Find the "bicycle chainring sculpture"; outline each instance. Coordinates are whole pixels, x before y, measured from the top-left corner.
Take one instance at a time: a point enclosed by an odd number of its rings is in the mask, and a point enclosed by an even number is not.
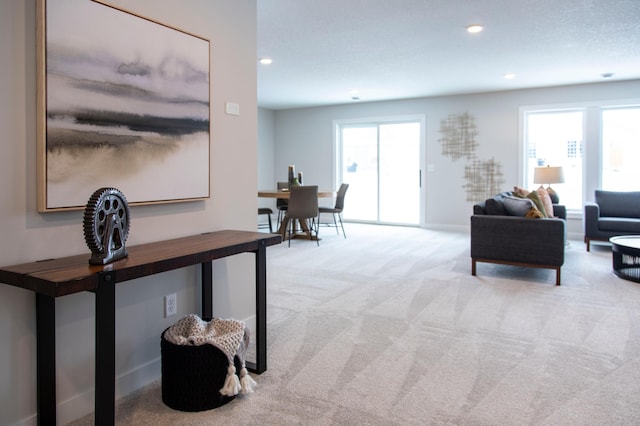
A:
[[[92,253],[89,264],[103,265],[128,256],[125,245],[130,226],[130,213],[126,198],[122,192],[115,188],[100,188],[93,193],[85,207],[83,223],[84,236],[87,244]]]

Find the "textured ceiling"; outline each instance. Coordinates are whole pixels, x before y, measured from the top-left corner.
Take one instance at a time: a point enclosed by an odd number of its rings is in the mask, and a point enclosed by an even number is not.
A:
[[[279,109],[348,103],[352,103],[350,91],[356,89],[361,102],[572,84],[635,79],[640,78],[640,0],[257,0],[258,16],[258,56],[273,58],[270,66],[258,65],[258,106]],[[475,35],[468,34],[464,28],[473,22],[485,25],[484,31]],[[505,73],[516,73],[516,79],[503,79]],[[601,78],[602,73],[615,73],[609,80]]]

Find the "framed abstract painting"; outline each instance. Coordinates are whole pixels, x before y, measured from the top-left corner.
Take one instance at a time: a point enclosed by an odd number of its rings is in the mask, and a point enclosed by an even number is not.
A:
[[[113,187],[122,191],[130,205],[178,202],[206,199],[210,196],[210,46],[209,40],[96,0],[37,0],[37,129],[38,211],[82,210],[93,192],[101,187]]]

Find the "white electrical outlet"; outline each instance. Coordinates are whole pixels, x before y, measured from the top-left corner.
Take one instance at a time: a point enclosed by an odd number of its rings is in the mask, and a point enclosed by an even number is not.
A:
[[[177,312],[177,297],[176,293],[172,293],[174,294],[166,295],[165,298],[165,317],[168,317],[176,314]]]

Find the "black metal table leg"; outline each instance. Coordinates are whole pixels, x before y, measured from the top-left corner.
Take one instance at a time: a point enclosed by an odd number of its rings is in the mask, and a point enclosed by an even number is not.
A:
[[[115,289],[116,281],[114,272],[104,272],[99,274],[98,281],[98,288],[96,292],[96,324],[95,347],[95,425],[115,425],[115,324]]]
[[[39,425],[56,425],[56,359],[55,344],[56,340],[55,329],[55,298],[38,293],[36,293],[36,297],[37,355],[37,403],[38,415],[37,419]]]
[[[255,252],[256,258],[255,260],[256,278],[256,334],[255,338],[256,342],[256,362],[255,367],[251,364],[247,367],[253,372],[260,374],[267,370],[267,305],[266,282],[266,246],[264,241],[260,241],[258,250]]]
[[[202,304],[202,318],[208,320],[212,319],[212,295],[213,291],[212,286],[212,262],[208,261],[201,264],[202,282],[201,281]]]

